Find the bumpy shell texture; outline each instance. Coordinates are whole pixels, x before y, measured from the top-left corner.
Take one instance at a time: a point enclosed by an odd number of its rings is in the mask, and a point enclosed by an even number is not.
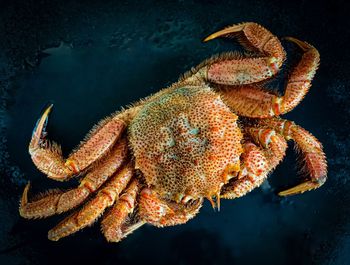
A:
[[[240,142],[242,138],[241,132],[236,122],[237,117],[223,102],[218,94],[205,87],[184,87],[175,89],[169,93],[162,95],[155,100],[144,105],[129,127],[130,142],[136,161],[136,167],[140,169],[143,174],[148,185],[153,187],[163,198],[179,201],[185,196],[190,196],[194,198],[214,196],[219,192],[222,185],[228,181],[229,173],[239,165],[239,157],[242,152],[242,148]]]

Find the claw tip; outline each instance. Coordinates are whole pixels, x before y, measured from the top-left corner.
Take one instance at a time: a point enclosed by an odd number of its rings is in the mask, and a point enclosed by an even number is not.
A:
[[[201,41],[204,42],[208,42],[208,41],[213,39],[214,37],[211,35],[208,36]]]

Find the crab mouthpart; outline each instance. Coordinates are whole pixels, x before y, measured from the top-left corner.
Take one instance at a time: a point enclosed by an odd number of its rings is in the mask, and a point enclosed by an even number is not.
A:
[[[215,211],[216,208],[219,212],[220,210],[220,191],[218,192],[214,195],[210,195],[206,197],[209,201],[210,202],[213,209]]]

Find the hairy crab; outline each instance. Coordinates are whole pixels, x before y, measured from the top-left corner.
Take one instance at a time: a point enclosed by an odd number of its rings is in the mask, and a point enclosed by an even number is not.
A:
[[[145,223],[161,227],[185,223],[199,211],[204,198],[208,199],[214,207],[220,207],[220,198],[233,199],[244,195],[260,185],[284,157],[288,140],[293,140],[302,154],[306,174],[302,183],[278,194],[282,196],[292,195],[320,187],[326,181],[327,165],[322,146],[314,136],[293,122],[279,117],[299,104],[308,91],[319,63],[319,53],[312,45],[291,37],[285,38],[300,47],[303,53],[299,62],[292,70],[286,83],[284,95],[279,95],[264,88],[262,82],[276,75],[284,62],[286,54],[278,38],[257,23],[241,23],[221,30],[207,37],[204,41],[222,37],[236,36],[251,55],[245,56],[235,53],[226,53],[210,58],[181,77],[178,82],[134,104],[130,107],[105,118],[93,128],[86,138],[66,159],[62,157],[59,145],[46,139],[45,128],[52,105],[45,110],[35,126],[29,146],[29,152],[36,167],[54,180],[65,181],[76,175],[83,176],[78,187],[67,191],[49,191],[28,202],[29,183],[25,189],[21,198],[20,215],[26,218],[42,218],[72,210],[71,214],[49,232],[48,238],[55,241],[94,223],[103,213],[102,231],[109,242],[117,242]]]

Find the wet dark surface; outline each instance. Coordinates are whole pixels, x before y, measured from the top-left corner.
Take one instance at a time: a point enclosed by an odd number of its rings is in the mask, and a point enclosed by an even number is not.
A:
[[[343,1],[292,1],[282,4],[278,1],[257,1],[233,1],[229,3],[214,1],[179,1],[171,4],[146,1],[70,3],[59,1],[9,1],[0,8],[0,104],[0,264],[139,264],[350,264],[349,179],[349,98],[349,29],[348,8]],[[295,110],[286,116],[312,132],[324,145],[329,165],[329,179],[321,189],[286,199],[277,198],[275,192],[297,182],[295,164],[296,156],[291,145],[285,160],[270,177],[268,182],[243,198],[232,201],[223,201],[220,212],[214,212],[207,201],[197,217],[185,225],[160,229],[149,226],[143,227],[119,244],[107,244],[96,225],[58,242],[49,241],[46,234],[63,216],[31,221],[21,219],[18,214],[18,200],[26,182],[32,180],[34,193],[50,188],[74,186],[77,182],[55,183],[36,170],[27,152],[31,131],[43,106],[50,101],[55,105],[49,124],[50,138],[60,142],[66,155],[77,144],[97,121],[121,107],[171,84],[183,73],[217,52],[240,48],[237,44],[226,40],[219,40],[204,44],[200,40],[206,35],[227,25],[243,21],[255,21],[265,26],[278,36],[294,36],[308,41],[317,47],[321,55],[321,65],[309,94]],[[293,45],[283,42],[290,57],[299,56]]]

